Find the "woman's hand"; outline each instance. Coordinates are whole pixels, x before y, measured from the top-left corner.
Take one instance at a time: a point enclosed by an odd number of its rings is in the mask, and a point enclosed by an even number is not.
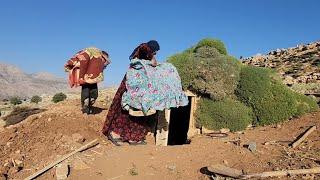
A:
[[[155,67],[158,65],[158,64],[155,58],[152,58],[151,63],[152,66]]]

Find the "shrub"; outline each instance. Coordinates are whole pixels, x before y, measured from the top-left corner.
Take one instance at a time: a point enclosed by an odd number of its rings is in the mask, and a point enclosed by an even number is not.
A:
[[[206,38],[202,40],[198,42],[199,43],[195,46],[194,50],[197,51],[199,48],[204,47],[212,47],[216,49],[217,49],[220,54],[227,55],[227,50],[223,42],[222,41],[210,38]]]
[[[22,104],[22,100],[18,97],[14,97],[10,98],[10,102],[13,106],[14,105]]]
[[[42,101],[42,98],[40,96],[36,95],[32,97],[31,100],[32,103],[36,103],[37,104]]]
[[[174,65],[177,69],[181,78],[183,89],[188,89],[192,91],[215,100],[221,100],[224,98],[229,97],[233,98],[236,87],[239,80],[239,75],[241,67],[240,62],[236,59],[230,56],[222,55],[214,48],[210,47],[201,47],[195,52],[185,51],[185,52],[171,56],[168,61]]]
[[[300,116],[306,113],[315,111],[319,109],[319,108],[315,99],[312,98],[304,95],[303,94],[295,93],[295,96],[297,100],[297,113],[296,111],[295,116]]]
[[[301,94],[308,93],[320,93],[320,83],[307,83],[309,84],[301,83],[297,83],[293,84],[291,88],[295,91],[301,93]]]
[[[168,62],[172,63],[172,64],[176,67],[181,79],[183,89],[188,89],[191,84],[192,81],[195,77],[195,73],[196,73],[193,68],[189,68],[194,66],[193,62],[189,59],[192,54],[188,52],[182,52],[169,57]]]
[[[245,129],[252,122],[253,118],[251,109],[240,102],[235,100],[230,99],[226,99],[222,101],[215,101],[205,98],[200,100],[199,106],[197,109],[196,115],[198,123],[205,127],[209,129],[216,130],[223,128],[228,128],[232,131],[237,131]]]
[[[64,93],[60,92],[62,93],[58,93],[53,96],[52,101],[55,103],[62,101],[64,101],[67,97]]]
[[[247,66],[242,69],[240,76],[240,81],[236,93],[239,99],[248,106],[252,108],[255,116],[256,116],[256,124],[262,125],[266,125],[280,122],[290,118],[296,114],[297,110],[297,100],[294,92],[284,85],[281,82],[274,78],[277,75],[269,69],[254,67]]]

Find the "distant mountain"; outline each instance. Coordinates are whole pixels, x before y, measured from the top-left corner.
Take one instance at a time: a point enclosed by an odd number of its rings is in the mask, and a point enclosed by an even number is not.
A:
[[[30,97],[34,95],[51,94],[67,90],[68,86],[67,82],[64,78],[59,78],[49,73],[45,72],[38,73],[34,74],[28,74],[24,72],[16,66],[3,63],[0,62],[0,99],[11,98],[9,97],[17,96],[23,98]]]

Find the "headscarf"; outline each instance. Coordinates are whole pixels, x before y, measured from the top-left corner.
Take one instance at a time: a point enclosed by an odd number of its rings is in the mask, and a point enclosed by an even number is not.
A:
[[[131,60],[135,58],[140,54],[142,54],[140,53],[147,54],[145,55],[149,58],[146,59],[151,58],[148,60],[152,60],[150,59],[153,58],[148,56],[152,56],[153,53],[161,49],[160,48],[160,47],[157,41],[153,40],[149,41],[150,42],[140,44],[138,47],[136,47],[129,57],[130,61]]]
[[[160,50],[160,47],[157,41],[155,40],[149,40],[151,41],[147,42],[147,44],[152,51],[155,52]]]

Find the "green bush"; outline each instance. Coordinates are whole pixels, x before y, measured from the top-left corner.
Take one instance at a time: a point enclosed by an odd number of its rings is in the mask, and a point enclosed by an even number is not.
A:
[[[237,131],[245,129],[252,122],[253,118],[251,109],[240,102],[232,99],[227,99],[220,101],[215,101],[205,98],[200,100],[199,106],[196,113],[197,121],[199,124],[209,129],[216,130],[223,128],[228,128],[232,131]]]
[[[58,93],[53,96],[52,101],[55,103],[62,101],[64,101],[67,97],[64,93],[60,92],[62,93]]]
[[[301,83],[297,83],[293,84],[291,88],[295,91],[301,93],[301,94],[308,93],[320,93],[320,83],[307,83],[309,84]]]
[[[31,98],[31,102],[37,104],[42,101],[42,98],[40,96],[36,95]]]
[[[247,66],[242,69],[240,76],[240,81],[236,93],[240,101],[241,101],[253,109],[254,114],[256,117],[256,124],[262,125],[266,125],[281,122],[290,118],[294,116],[297,112],[297,101],[295,93],[286,86],[281,83],[278,79],[274,78],[277,75],[269,69],[254,67]]]
[[[13,106],[14,105],[22,104],[22,100],[18,97],[14,97],[10,98],[10,102]]]
[[[233,98],[236,87],[239,80],[239,76],[241,65],[239,61],[233,57],[220,54],[215,48],[211,47],[201,47],[195,52],[185,51],[185,52],[171,56],[168,60],[168,62],[172,63],[177,69],[181,78],[183,89],[188,89],[192,91],[215,100],[221,100],[224,98],[229,97]]]
[[[179,53],[174,55],[168,58],[170,59],[167,61],[171,63],[176,67],[181,79],[182,86],[184,90],[189,89],[189,88],[191,85],[192,80],[196,78],[195,77],[196,72],[194,68],[190,68],[190,67],[194,67],[196,62],[190,60],[192,53],[185,51],[186,52]]]
[[[223,127],[227,127],[233,131],[244,129],[248,124],[253,123],[260,125],[266,125],[281,122],[290,118],[304,114],[318,109],[316,102],[310,98],[296,93],[283,84],[280,77],[273,70],[269,69],[249,66],[241,64],[236,58],[227,55],[227,52],[222,42],[218,40],[208,39],[204,39],[194,46],[178,54],[172,56],[168,58],[168,62],[172,63],[177,69],[181,78],[182,84],[184,90],[189,90],[201,96],[200,106],[196,114],[198,122],[207,128],[212,129],[218,129]]]
[[[227,55],[227,50],[223,42],[222,41],[210,38],[206,38],[202,40],[198,42],[199,43],[195,46],[194,50],[197,51],[199,48],[204,47],[212,47],[216,49],[217,49],[220,54]]]
[[[295,93],[295,96],[297,100],[297,113],[296,111],[295,116],[300,116],[306,113],[313,112],[313,111],[317,111],[319,108],[315,99],[312,98],[304,95],[303,94]]]

